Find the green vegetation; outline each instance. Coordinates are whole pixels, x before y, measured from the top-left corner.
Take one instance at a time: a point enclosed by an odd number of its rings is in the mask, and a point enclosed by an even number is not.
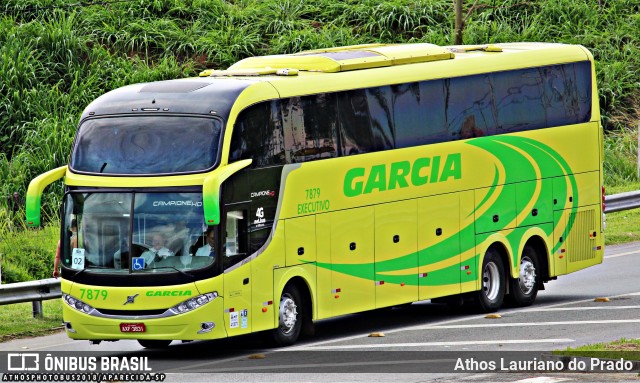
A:
[[[640,339],[628,339],[622,338],[622,339],[607,343],[596,343],[573,348],[569,347],[565,350],[557,350],[552,353],[555,355],[575,356],[588,357],[593,357],[603,359],[618,359],[623,358],[626,360],[631,360],[640,361]]]

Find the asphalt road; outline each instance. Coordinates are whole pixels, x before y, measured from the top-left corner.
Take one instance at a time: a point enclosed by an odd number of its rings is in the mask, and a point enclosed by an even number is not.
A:
[[[436,382],[530,382],[613,381],[640,380],[637,373],[596,373],[592,371],[612,366],[597,366],[586,373],[564,371],[555,373],[520,372],[517,363],[555,363],[559,358],[550,356],[548,351],[623,338],[640,338],[640,243],[607,247],[604,262],[600,265],[565,276],[548,283],[533,306],[521,309],[505,308],[500,311],[500,318],[455,313],[443,305],[422,302],[386,311],[357,314],[318,322],[315,336],[301,341],[295,346],[282,349],[266,348],[259,334],[223,340],[180,344],[176,342],[166,351],[143,350],[135,341],[104,342],[99,345],[90,345],[88,341],[71,341],[64,333],[43,337],[17,340],[0,344],[0,351],[64,351],[97,352],[101,355],[146,356],[152,361],[153,372],[167,372],[167,381],[183,382],[207,382],[211,381],[246,382],[252,381],[325,382],[343,381],[358,382],[383,381]],[[515,371],[508,372],[511,358],[515,360]],[[609,297],[609,302],[595,302],[598,297]],[[371,337],[372,332],[383,336]]]

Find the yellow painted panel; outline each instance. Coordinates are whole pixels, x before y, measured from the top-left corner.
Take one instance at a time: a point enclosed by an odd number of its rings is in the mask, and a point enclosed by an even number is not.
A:
[[[385,307],[414,301],[418,300],[418,287],[417,268],[418,264],[417,247],[417,199],[376,205],[375,208],[375,290],[376,307]]]
[[[479,288],[479,276],[478,272],[479,268],[478,261],[476,238],[473,234],[474,222],[474,211],[476,202],[474,196],[474,190],[464,191],[459,193],[460,207],[460,230],[461,234],[459,238],[461,251],[460,262],[460,280],[461,284],[460,291],[462,293],[473,291]],[[469,266],[468,270],[465,266]]]
[[[564,233],[567,223],[569,210],[554,211],[554,221],[557,222],[556,230],[554,230],[554,238],[555,250],[552,255],[555,272],[555,275],[562,275],[567,273],[567,261],[566,257],[567,253],[567,243],[566,234]]]
[[[326,265],[330,264],[331,260],[331,214],[318,214],[316,217],[316,236],[319,240],[317,242],[317,263],[326,267],[317,267],[316,306],[316,319],[326,318],[331,316],[331,308],[335,299],[332,290],[332,285],[331,270]]]
[[[514,183],[507,185],[499,185],[495,187],[478,189],[475,192],[475,203],[483,205],[478,207],[475,213],[476,221],[475,226],[477,234],[491,232],[513,228],[516,226],[516,216],[515,187]]]
[[[227,273],[224,273],[224,308],[223,317],[226,330],[229,336],[251,333],[251,319],[253,315],[258,314],[252,312],[251,300],[251,267],[254,262],[249,262]]]
[[[420,300],[456,294],[460,293],[460,244],[459,240],[460,222],[460,201],[459,194],[456,193],[418,199],[418,231]]]
[[[533,181],[516,183],[516,190],[517,226],[525,226],[536,225],[542,223],[553,221],[553,198],[552,194],[553,188],[553,179],[534,180]]]
[[[373,309],[375,305],[374,274],[374,207],[365,207],[332,213],[331,220],[331,291],[334,295],[331,312],[333,316]]]
[[[600,179],[599,172],[590,172],[586,173],[574,174],[577,185],[577,193],[579,206],[602,204],[602,192],[600,184]]]
[[[315,215],[300,217],[283,221],[285,225],[286,261],[286,265],[289,266],[316,261],[316,240]]]

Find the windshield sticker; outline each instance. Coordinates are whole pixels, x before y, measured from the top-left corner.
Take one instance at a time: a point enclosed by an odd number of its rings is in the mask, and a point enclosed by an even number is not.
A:
[[[239,317],[238,312],[230,312],[230,328],[238,328],[239,326]]]
[[[132,262],[133,260],[132,269],[135,270],[143,270],[145,267],[145,261],[143,257],[136,257],[132,258]]]
[[[82,248],[74,248],[72,251],[72,263],[71,268],[80,270],[85,268],[85,250]]]

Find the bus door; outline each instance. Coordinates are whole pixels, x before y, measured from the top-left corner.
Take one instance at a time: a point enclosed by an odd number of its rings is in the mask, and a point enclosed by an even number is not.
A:
[[[224,281],[224,314],[226,331],[229,336],[251,333],[251,289],[252,285],[251,276],[251,262],[246,262],[248,255],[248,217],[249,203],[243,203],[226,205],[222,211],[221,234],[222,243],[217,248],[220,253],[220,259],[222,264]]]

